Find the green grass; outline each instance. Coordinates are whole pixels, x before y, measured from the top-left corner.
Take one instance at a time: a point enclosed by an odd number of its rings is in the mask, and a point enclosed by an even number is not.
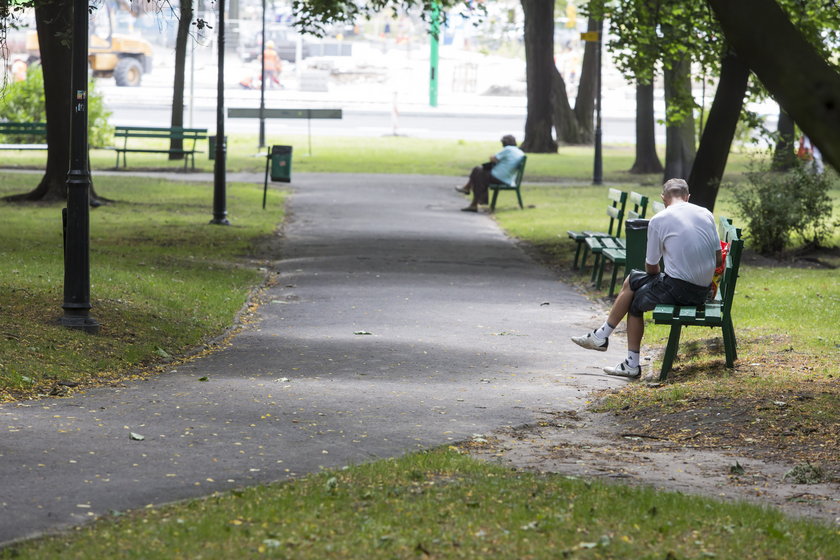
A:
[[[319,474],[294,482],[247,489],[213,497],[103,519],[67,535],[18,544],[0,551],[0,558],[42,559],[149,558],[293,558],[297,559],[392,558],[506,558],[667,559],[722,558],[742,560],[776,558],[817,560],[832,558],[840,545],[837,528],[784,517],[780,513],[741,503],[727,503],[679,494],[579,480],[564,476],[517,473],[443,449]]]
[[[58,326],[63,298],[61,204],[14,205],[0,202],[0,263],[0,394],[39,391],[56,381],[76,381],[125,373],[133,368],[180,353],[225,330],[242,307],[251,289],[263,280],[262,262],[254,259],[254,241],[271,233],[282,220],[283,194],[271,191],[267,212],[261,209],[262,185],[230,184],[228,190],[228,209],[232,227],[211,226],[212,185],[167,182],[153,179],[96,177],[97,191],[117,202],[90,211],[92,316],[102,323],[101,334],[92,336]],[[7,174],[0,176],[0,196],[27,191],[37,183],[39,175]]]
[[[465,176],[472,167],[484,161],[501,148],[499,141],[477,141],[422,139],[403,137],[331,137],[313,136],[311,156],[307,136],[269,136],[266,143],[293,145],[293,177],[295,172],[359,172],[427,174]],[[592,179],[593,149],[589,147],[561,147],[558,154],[531,154],[528,159],[526,181],[546,180],[561,181]],[[255,135],[229,135],[227,171],[264,171],[266,149],[258,150]],[[604,147],[604,176],[607,181],[639,181],[639,177],[627,174],[634,158],[634,147],[625,145]],[[169,161],[165,154],[129,153],[127,170],[158,169],[181,170],[183,161]],[[4,167],[43,167],[47,152],[24,152],[4,151]],[[91,162],[93,169],[113,169],[116,157],[113,151],[92,150]],[[196,155],[197,170],[208,172],[213,170],[213,162],[207,158],[207,141],[200,141],[198,147],[205,152]],[[733,153],[730,159],[729,171],[740,174],[749,159],[746,154]],[[131,146],[152,146],[165,149],[166,142],[133,140]],[[660,177],[649,176],[641,179],[652,185],[660,183]]]

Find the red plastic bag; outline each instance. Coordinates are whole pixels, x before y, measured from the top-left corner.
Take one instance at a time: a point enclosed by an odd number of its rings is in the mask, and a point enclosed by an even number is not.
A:
[[[716,297],[719,284],[724,272],[726,265],[726,261],[730,245],[729,243],[721,241],[720,243],[721,249],[721,265],[715,269],[711,286],[710,299],[714,299]]]

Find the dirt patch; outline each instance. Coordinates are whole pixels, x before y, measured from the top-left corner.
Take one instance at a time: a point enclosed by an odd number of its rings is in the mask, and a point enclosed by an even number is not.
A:
[[[751,448],[708,444],[688,434],[683,436],[686,441],[679,442],[636,430],[640,427],[612,413],[568,412],[545,414],[545,420],[535,425],[506,429],[464,443],[461,448],[478,458],[500,462],[517,469],[601,479],[629,484],[648,485],[663,489],[729,500],[742,500],[776,507],[791,515],[802,516],[840,525],[840,483],[835,479],[812,484],[796,484],[791,476],[785,477],[797,464],[771,455],[764,459]]]

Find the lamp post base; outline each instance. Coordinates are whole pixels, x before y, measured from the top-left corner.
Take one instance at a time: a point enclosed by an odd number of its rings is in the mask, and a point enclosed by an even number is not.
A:
[[[101,325],[93,318],[88,316],[74,315],[64,315],[60,320],[60,324],[65,327],[73,329],[82,330],[89,334],[98,334]]]
[[[213,218],[209,223],[213,225],[231,225],[231,222],[226,218]]]

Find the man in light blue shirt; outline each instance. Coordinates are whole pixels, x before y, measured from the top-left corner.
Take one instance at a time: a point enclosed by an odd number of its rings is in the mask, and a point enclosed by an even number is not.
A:
[[[466,194],[472,193],[473,197],[471,204],[461,211],[478,212],[478,204],[488,204],[488,190],[490,184],[504,184],[511,185],[515,182],[517,170],[525,154],[516,145],[515,137],[511,135],[504,135],[501,140],[503,147],[498,153],[490,157],[490,162],[473,168],[466,184],[462,187],[456,187],[456,191]]]

